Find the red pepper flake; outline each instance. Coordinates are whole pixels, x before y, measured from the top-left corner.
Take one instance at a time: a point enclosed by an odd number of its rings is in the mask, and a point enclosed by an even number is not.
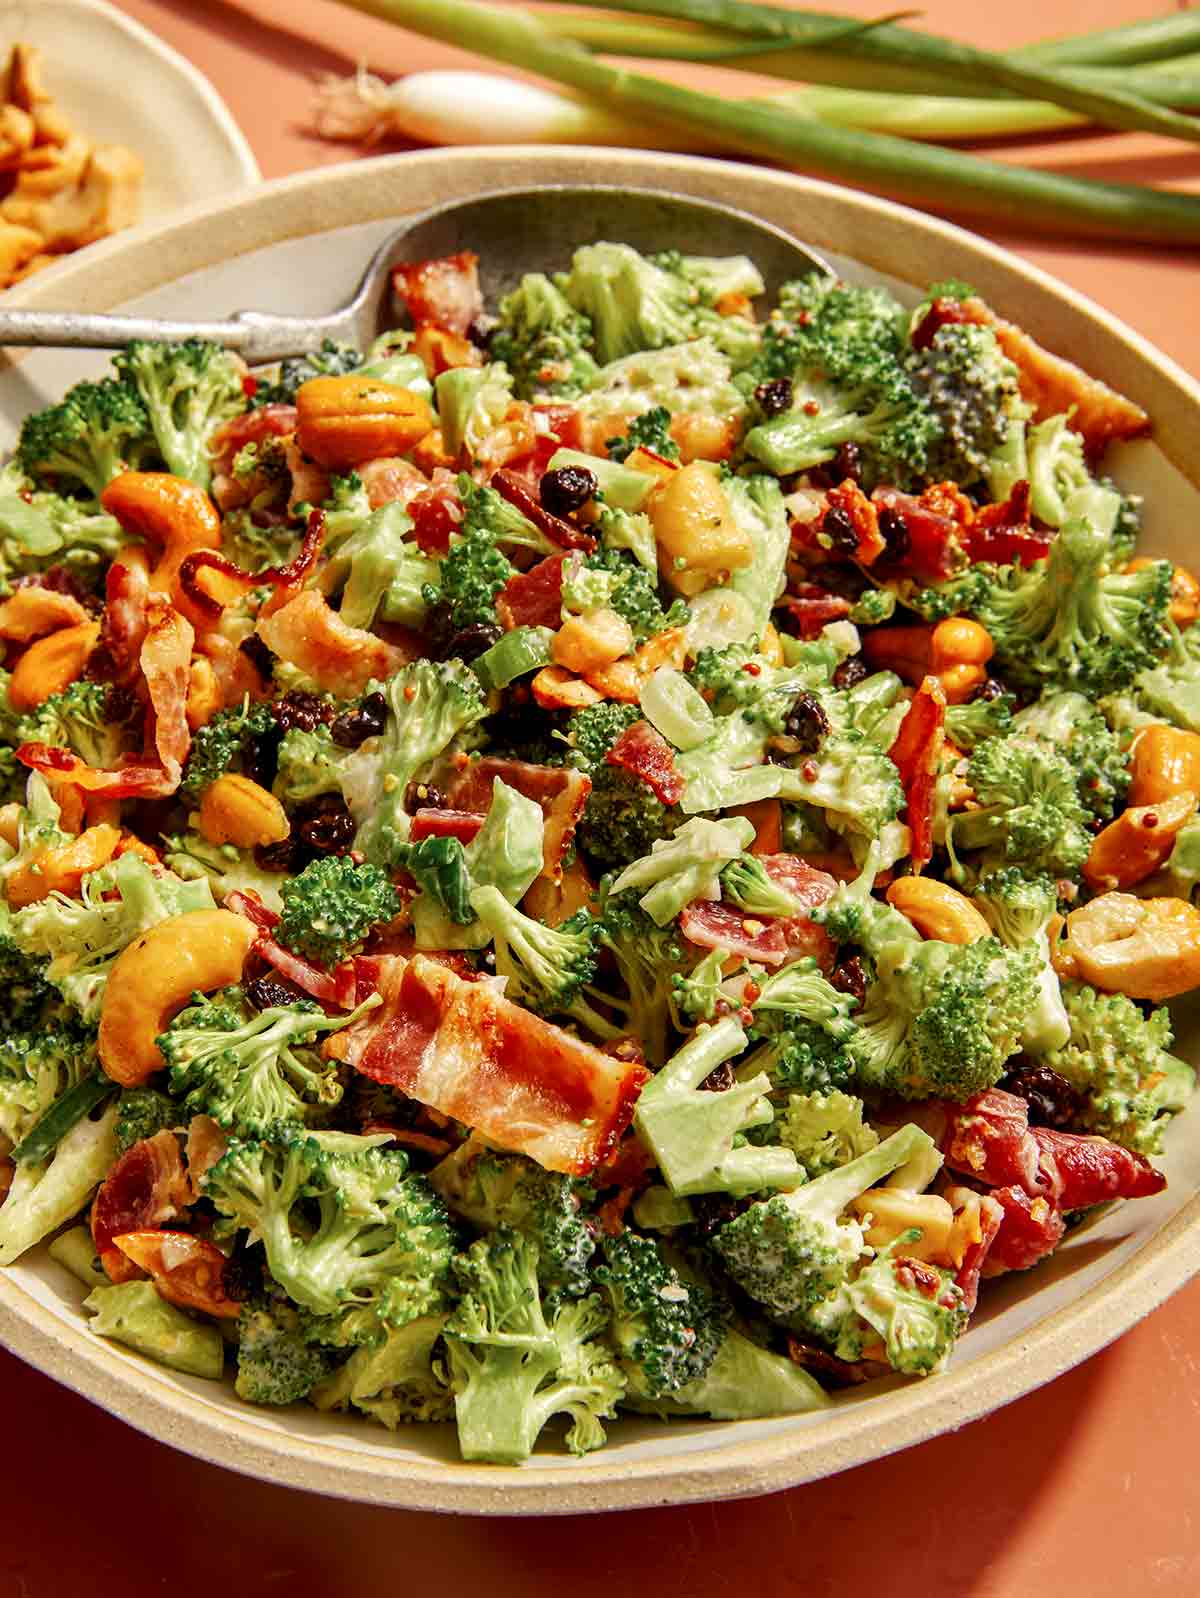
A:
[[[1153,830],[1159,825],[1159,818],[1155,812],[1149,812],[1143,817],[1142,822],[1143,827],[1148,830]]]
[[[244,396],[248,399],[252,399],[256,395],[259,384],[258,379],[252,375],[247,374],[242,380],[242,389]]]
[[[755,662],[747,662],[743,664],[742,670],[753,677],[761,675],[761,666]]]
[[[812,417],[819,415],[820,411],[820,405],[814,400],[810,399],[804,403],[802,410],[807,416]]]
[[[416,690],[414,686],[410,684],[405,686],[403,693],[403,697],[410,703],[416,696]]]
[[[745,1006],[739,1013],[739,1022],[744,1028],[748,1028],[752,1026],[754,1021],[754,1016],[752,1010]]]
[[[805,761],[801,769],[801,774],[805,781],[810,783],[816,781],[819,773],[818,768],[814,761],[810,759]]]
[[[761,986],[756,982],[750,981],[745,984],[743,992],[743,996],[746,1002],[751,1005],[756,1002],[761,996]]]

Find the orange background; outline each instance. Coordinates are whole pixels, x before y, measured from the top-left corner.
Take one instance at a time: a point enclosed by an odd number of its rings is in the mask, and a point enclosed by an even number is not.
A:
[[[275,1593],[315,1598],[394,1592],[494,1598],[613,1598],[613,1594],[667,1598],[854,1598],[867,1593],[897,1598],[1015,1598],[1044,1593],[1091,1598],[1200,1594],[1197,1457],[1200,1446],[1200,1283],[1195,1283],[1110,1349],[1049,1387],[956,1434],[827,1481],[759,1500],[585,1519],[469,1521],[346,1505],[244,1480],[156,1444],[0,1353],[0,1413],[5,1417],[5,1482],[0,1491],[0,1598],[138,1598],[163,1591],[175,1598],[271,1598]],[[123,7],[207,71],[248,136],[267,178],[342,159],[350,153],[304,132],[312,78],[321,71],[352,69],[360,58],[385,76],[469,59],[322,0],[123,0]],[[1002,241],[1090,295],[1200,375],[1195,253],[1062,244],[1022,238],[1015,231]],[[925,0],[923,25],[992,47],[1110,25],[1170,10],[1150,0],[1016,0],[988,6]],[[1200,151],[1136,136],[1011,147],[1011,154],[1087,174],[1200,189]],[[859,1],[838,9],[876,16],[889,7]]]

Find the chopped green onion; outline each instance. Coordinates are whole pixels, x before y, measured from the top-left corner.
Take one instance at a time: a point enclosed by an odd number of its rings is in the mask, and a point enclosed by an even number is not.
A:
[[[681,672],[669,667],[659,667],[642,687],[639,698],[641,709],[650,723],[675,747],[685,751],[701,744],[712,734],[714,721],[713,714],[708,704]]]
[[[516,679],[549,664],[551,657],[552,629],[540,626],[521,626],[511,630],[472,662],[472,668],[485,691],[502,688]]]

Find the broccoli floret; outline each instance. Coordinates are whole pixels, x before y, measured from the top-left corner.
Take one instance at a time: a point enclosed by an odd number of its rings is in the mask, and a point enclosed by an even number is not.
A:
[[[89,589],[96,589],[103,567],[131,537],[113,517],[84,502],[47,492],[34,492],[32,482],[12,463],[0,473],[0,592],[9,593],[16,578],[60,566]]]
[[[727,998],[723,985],[726,980],[724,968],[730,957],[724,948],[714,948],[686,974],[681,973],[673,975],[671,999],[673,1019],[680,1030],[687,1030],[697,1022],[713,1020],[721,1001]],[[744,973],[744,967],[740,967],[734,978]]]
[[[915,387],[939,424],[940,436],[930,447],[925,469],[932,480],[949,480],[968,487],[987,478],[992,459],[1005,448],[1012,426],[1021,424],[1030,409],[1021,398],[1017,366],[1003,353],[992,327],[969,323],[947,323],[938,328],[928,346],[910,356],[909,371]]]
[[[653,1153],[668,1187],[677,1195],[719,1192],[742,1194],[795,1181],[800,1169],[789,1150],[747,1144],[742,1133],[773,1122],[773,1112],[765,1097],[771,1083],[765,1073],[741,1074],[736,1085],[722,1092],[706,1092],[702,1085],[713,1070],[742,1053],[748,1037],[736,1020],[730,1016],[697,1030],[642,1090],[633,1119],[641,1139]]]
[[[335,1066],[311,1046],[320,1035],[348,1024],[354,1017],[340,1014],[327,1018],[316,1004],[306,1000],[254,1012],[235,988],[212,999],[197,994],[156,1041],[170,1072],[171,1092],[180,1097],[187,1113],[211,1115],[222,1127],[250,1136],[267,1135],[275,1122],[303,1123],[311,1117],[311,1107],[337,1104],[343,1095]]]
[[[878,1133],[865,1121],[863,1100],[838,1090],[826,1092],[789,1095],[785,1110],[777,1122],[778,1139],[794,1153],[811,1180],[839,1168],[874,1148],[879,1142]]]
[[[638,352],[685,343],[697,330],[695,311],[701,297],[697,289],[676,274],[664,271],[628,245],[604,242],[580,247],[574,254],[570,273],[555,280],[568,302],[590,320],[597,357],[604,364]]]
[[[287,880],[279,891],[283,906],[276,933],[279,943],[330,969],[360,947],[373,928],[396,917],[402,905],[399,894],[382,869],[369,863],[357,864],[344,856],[324,856],[310,863],[299,874]]]
[[[118,1151],[124,1153],[137,1142],[153,1137],[162,1130],[173,1130],[181,1125],[182,1119],[180,1108],[166,1093],[147,1088],[122,1090],[117,1100],[116,1139]]]
[[[873,1261],[864,1265],[847,1289],[847,1301],[856,1316],[883,1340],[890,1367],[906,1375],[926,1376],[942,1368],[968,1320],[961,1289],[955,1283],[953,1271],[903,1256],[902,1246],[919,1238],[919,1228],[902,1235]]]
[[[326,338],[319,349],[298,357],[289,358],[281,363],[275,381],[257,380],[251,402],[256,408],[271,404],[289,404],[294,402],[297,391],[302,384],[315,377],[345,375],[358,369],[363,363],[363,355],[356,347]]]
[[[766,1071],[775,1089],[793,1089],[805,1093],[827,1093],[847,1085],[854,1073],[854,1062],[848,1046],[856,1031],[851,1016],[855,1000],[833,988],[808,956],[785,967],[759,982],[759,995],[752,1005],[750,1037],[763,1045],[747,1058],[743,1069]]]
[[[297,727],[290,728],[283,736],[278,747],[276,775],[272,791],[288,809],[326,794],[342,795],[343,771],[347,750],[334,743],[328,726],[319,725],[310,731]]]
[[[483,718],[487,709],[476,675],[459,661],[434,662],[422,659],[405,666],[388,679],[383,691],[389,713],[382,735],[368,740],[345,761],[347,800],[358,827],[354,846],[373,864],[389,866],[395,845],[407,840],[411,819],[405,808],[406,789],[431,763],[446,751],[454,739]]]
[[[494,885],[476,888],[471,895],[471,904],[493,942],[496,974],[507,979],[506,996],[538,1014],[568,1016],[597,1037],[609,1041],[623,1035],[621,1029],[599,1015],[583,996],[595,973],[595,950],[599,925],[585,909],[553,928],[521,912]]]
[[[790,1324],[802,1326],[813,1321],[825,1302],[844,1292],[850,1276],[866,1250],[863,1224],[845,1213],[854,1200],[919,1154],[933,1151],[933,1141],[917,1126],[909,1125],[846,1164],[787,1193],[754,1203],[714,1233],[713,1247],[732,1279],[775,1317],[789,1317]]]
[[[226,1152],[203,1177],[203,1190],[219,1211],[218,1233],[227,1236],[243,1229],[263,1245],[269,1272],[294,1302],[317,1315],[333,1316],[348,1310],[372,1309],[385,1325],[398,1325],[443,1308],[454,1241],[444,1205],[422,1177],[410,1175],[404,1152],[377,1147],[378,1140],[342,1134],[311,1134],[281,1126],[266,1140],[230,1139]]]
[[[603,595],[597,602],[608,606],[629,624],[636,642],[642,642],[670,627],[685,625],[688,612],[682,600],[675,600],[667,611],[663,609],[654,577],[637,560],[615,549],[600,548],[580,561],[581,574],[596,573],[608,578]],[[570,574],[564,571],[564,602],[571,582]]]
[[[194,799],[199,799],[210,784],[228,771],[240,771],[253,739],[268,737],[277,730],[276,720],[268,703],[252,705],[247,702],[221,710],[194,733],[181,784],[181,792]]]
[[[752,370],[765,379],[788,377],[793,383],[793,408],[751,429],[744,441],[745,451],[778,475],[804,470],[832,459],[844,443],[858,446],[868,485],[880,479],[902,484],[921,478],[927,472],[928,452],[941,438],[941,424],[906,370],[906,318],[901,306],[884,290],[845,284],[831,277],[815,274],[786,286],[781,296],[781,313],[764,330],[762,351]]]
[[[87,1021],[97,1019],[107,978],[119,954],[137,937],[166,918],[215,906],[207,881],[189,883],[167,872],[156,872],[136,854],[127,853],[83,877],[78,899],[56,892],[12,915],[8,934],[19,949],[31,956],[49,959],[46,978]]]
[[[132,729],[122,718],[112,716],[112,696],[107,685],[80,679],[61,692],[51,695],[17,723],[14,742],[37,742],[71,750],[91,767],[110,768],[119,764],[122,755],[133,748]]]
[[[555,1414],[564,1413],[572,1420],[565,1441],[570,1452],[583,1453],[601,1446],[606,1438],[600,1421],[613,1415],[626,1383],[602,1337],[610,1319],[598,1296],[563,1301],[548,1319],[537,1286],[538,1245],[513,1230],[501,1227],[455,1259],[454,1266],[462,1296],[445,1328],[462,1457],[514,1464],[528,1457],[541,1431]]]
[[[406,1423],[448,1421],[454,1417],[453,1399],[441,1361],[434,1359],[446,1316],[422,1316],[398,1328],[387,1328],[383,1338],[356,1349],[341,1367],[307,1394],[310,1400],[320,1411],[351,1406],[391,1429]]]
[[[610,889],[615,895],[630,890],[642,890],[638,904],[657,925],[664,926],[673,921],[687,904],[696,899],[720,899],[720,872],[733,860],[739,857],[754,839],[753,825],[743,816],[731,816],[719,821],[696,817],[681,825],[670,838],[656,842],[649,853],[629,864],[614,880]]]
[[[682,942],[672,922],[661,928],[640,908],[633,894],[614,894],[606,884],[597,943],[611,955],[628,997],[616,997],[592,987],[588,996],[616,1009],[624,1019],[624,1032],[640,1039],[648,1061],[657,1065],[665,1058],[672,1011],[672,979],[689,965]]]
[[[19,1144],[58,1099],[97,1070],[95,1039],[90,1028],[84,1028],[64,1020],[31,1032],[5,1029],[0,1041],[0,1132],[10,1146]]]
[[[612,1308],[611,1336],[632,1395],[649,1400],[669,1395],[705,1377],[724,1338],[730,1315],[729,1307],[709,1286],[681,1275],[668,1260],[660,1243],[627,1229],[602,1241],[603,1263],[596,1268],[595,1278],[606,1289]]]
[[[945,715],[945,735],[958,748],[969,753],[986,739],[1005,735],[1012,729],[1015,698],[1011,695],[1002,693],[993,698],[981,698],[963,704],[947,705]]]
[[[221,904],[234,891],[255,893],[267,909],[278,914],[282,907],[280,889],[285,878],[280,872],[265,870],[257,864],[253,851],[230,844],[214,845],[193,829],[176,835],[164,835],[162,842],[164,865],[184,881],[208,881],[214,900]]]
[[[1070,982],[1063,989],[1070,1029],[1069,1042],[1047,1056],[1047,1063],[1070,1083],[1083,1098],[1079,1130],[1098,1134],[1146,1156],[1161,1153],[1163,1134],[1174,1115],[1184,1108],[1196,1085],[1193,1068],[1171,1054],[1172,1030],[1167,1008],[1156,1008],[1147,1016],[1125,995],[1101,993]]]
[[[261,527],[255,522],[253,509],[244,508],[226,514],[222,523],[222,554],[249,573],[257,573],[265,569],[285,566],[299,553],[303,531],[291,522],[271,522]]]
[[[1027,1053],[1040,1055],[1062,1046],[1068,1038],[1069,1025],[1057,974],[1052,964],[1048,928],[1057,908],[1056,882],[1044,875],[1027,875],[1021,867],[1014,866],[987,873],[976,886],[973,900],[1002,944],[1037,961],[1037,993],[1021,1030],[1021,1045]]]
[[[1130,759],[1129,740],[1111,731],[1098,709],[1082,694],[1069,692],[1047,695],[1015,716],[1014,729],[1045,740],[1068,757],[1077,777],[1080,798],[1087,810],[1102,819],[1110,819],[1118,803],[1122,803],[1130,782]],[[947,731],[951,721],[947,713]]]
[[[439,580],[439,563],[425,555],[407,536],[414,526],[401,504],[392,501],[373,510],[357,473],[333,480],[332,496],[325,506],[326,537],[319,585],[328,598],[340,595],[338,614],[348,626],[368,630],[377,619],[415,628],[423,626],[428,609],[424,591]]]
[[[593,784],[575,835],[580,846],[602,865],[617,865],[647,853],[656,842],[670,837],[677,823],[677,813],[661,801],[647,783],[626,769],[608,764],[604,757],[623,731],[643,718],[639,706],[606,701],[573,713],[566,727],[571,763],[588,774]]]
[[[609,458],[623,463],[637,448],[643,448],[665,459],[678,461],[680,454],[679,447],[670,436],[671,412],[664,406],[655,406],[630,420],[624,435],[605,440],[605,445]]]
[[[666,1418],[677,1415],[702,1414],[720,1420],[739,1420],[802,1413],[825,1407],[830,1402],[815,1378],[787,1357],[771,1352],[735,1329],[728,1329],[706,1374],[686,1387],[652,1401],[641,1400],[632,1392],[626,1395],[625,1406],[637,1410],[647,1410]]]
[[[591,337],[591,323],[573,307],[549,278],[540,273],[524,274],[517,288],[500,300],[499,323],[491,337],[489,349],[493,358],[505,364],[513,376],[515,394],[526,400],[540,394],[572,399],[584,391],[596,376],[597,366],[588,348]]]
[[[281,1407],[305,1397],[313,1387],[330,1376],[334,1357],[308,1339],[304,1318],[290,1305],[278,1298],[244,1307],[238,1319],[236,1392],[245,1402]]]
[[[1112,547],[1107,536],[1084,520],[1069,521],[1050,545],[1048,557],[1029,566],[1000,567],[988,591],[971,609],[993,637],[998,665],[1015,684],[1031,688],[1075,689],[1093,697],[1114,692],[1130,684],[1141,670],[1154,666],[1171,641],[1166,622],[1170,599],[1172,568],[1170,562],[1155,562],[1134,573],[1112,570]]]
[[[720,874],[722,898],[749,914],[788,917],[805,914],[807,909],[787,887],[770,876],[759,856],[744,854],[729,863]]]
[[[581,1213],[579,1184],[561,1173],[548,1171],[524,1156],[502,1152],[468,1141],[447,1157],[428,1175],[431,1184],[452,1211],[486,1232],[505,1226],[521,1233],[536,1243],[538,1252],[537,1268],[542,1290],[548,1294],[563,1293],[578,1297],[589,1291],[588,1267],[596,1247],[591,1227]]]
[[[1181,633],[1172,622],[1167,623],[1171,639],[1168,654],[1161,664],[1139,673],[1127,691],[1109,697],[1101,707],[1109,723],[1120,732],[1139,728],[1154,721],[1164,721],[1189,731],[1200,732],[1200,627],[1192,626]]]
[[[427,604],[441,606],[447,611],[447,628],[455,632],[472,625],[494,622],[497,596],[515,572],[515,568],[498,547],[487,529],[478,526],[451,537],[449,554],[442,563],[439,583],[428,585],[422,592]]]
[[[107,378],[97,382],[83,382],[70,389],[61,402],[25,417],[19,434],[16,452],[18,463],[38,487],[98,499],[111,479],[123,470],[140,468],[152,453],[153,444],[148,413],[136,390],[117,379]]]
[[[1060,528],[1072,514],[1079,514],[1077,497],[1084,491],[1096,488],[1085,463],[1083,437],[1070,426],[1068,415],[1055,415],[1026,430],[1025,443],[1028,464],[1024,473],[1030,483],[1032,512],[1047,527]],[[1109,515],[1115,516],[1115,505]]]
[[[720,648],[701,648],[688,676],[691,684],[708,702],[719,716],[741,711],[747,719],[774,733],[781,733],[800,693],[828,684],[838,664],[838,655],[821,640],[801,647],[803,652],[795,666],[771,667],[758,651],[756,642],[733,643]]]
[[[137,392],[145,406],[158,451],[171,472],[207,487],[212,476],[207,443],[216,427],[245,411],[244,364],[218,344],[191,338],[178,344],[135,341],[114,358],[114,367]]]
[[[1041,739],[1018,734],[985,740],[973,753],[967,767],[967,778],[980,808],[955,814],[948,824],[948,839],[955,849],[981,849],[1021,865],[1024,870],[1069,874],[1078,870],[1092,847],[1087,814],[1079,798],[1077,773],[1069,758]]]

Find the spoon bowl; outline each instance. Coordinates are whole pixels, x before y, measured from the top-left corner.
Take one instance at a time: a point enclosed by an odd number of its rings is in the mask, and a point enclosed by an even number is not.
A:
[[[833,271],[817,252],[780,229],[734,207],[665,191],[602,185],[565,185],[495,191],[485,196],[441,204],[410,217],[375,250],[349,303],[330,314],[300,317],[246,309],[222,321],[183,321],[163,318],[38,311],[0,311],[0,346],[120,348],[135,339],[175,341],[191,338],[209,339],[239,353],[251,366],[311,352],[330,339],[363,348],[396,320],[390,273],[397,265],[471,250],[480,257],[480,279],[485,300],[493,305],[527,273],[567,267],[574,250],[601,238],[626,243],[646,254],[669,247],[687,254],[718,256],[745,254],[754,260],[772,298],[785,281],[812,270]]]

